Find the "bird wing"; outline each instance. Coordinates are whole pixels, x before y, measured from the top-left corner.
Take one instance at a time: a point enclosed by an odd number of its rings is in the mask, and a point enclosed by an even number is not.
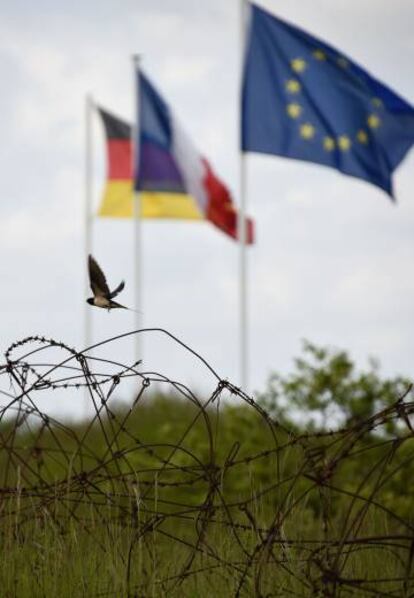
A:
[[[108,297],[110,293],[108,285],[105,276],[100,267],[94,258],[89,254],[88,261],[88,265],[90,284],[92,291],[95,296],[101,296]]]
[[[124,288],[125,286],[125,282],[123,281],[109,294],[109,298],[112,299],[118,295]]]

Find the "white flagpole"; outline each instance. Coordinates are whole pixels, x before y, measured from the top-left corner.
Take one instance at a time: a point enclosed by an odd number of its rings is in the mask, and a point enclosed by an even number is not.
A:
[[[92,134],[92,116],[94,104],[91,94],[87,94],[85,100],[85,157],[84,174],[85,178],[84,183],[84,200],[84,254],[82,257],[82,270],[85,274],[85,293],[84,316],[84,344],[85,348],[92,344],[92,330],[91,311],[90,307],[86,302],[86,298],[89,292],[89,279],[87,267],[87,256],[91,253],[92,245],[92,164],[93,157]]]
[[[249,381],[248,370],[249,366],[248,353],[248,318],[247,295],[247,253],[246,249],[247,233],[247,226],[246,222],[247,210],[247,197],[246,188],[247,170],[246,157],[241,148],[241,110],[239,116],[239,121],[240,181],[240,202],[238,216],[239,263],[239,293],[240,325],[239,336],[240,358],[240,382],[242,390],[248,393],[248,385]],[[240,0],[240,34],[241,42],[240,94],[241,98],[242,86],[243,68],[245,48],[245,34],[246,22],[248,11],[248,5],[247,0]]]
[[[138,75],[140,62],[140,55],[134,55],[133,58],[135,101],[135,118],[131,128],[131,146],[133,197],[133,206],[134,240],[133,246],[134,258],[134,287],[135,301],[134,324],[135,330],[142,328],[142,283],[142,277],[141,273],[142,267],[142,243],[141,220],[141,201],[140,194],[134,188],[137,173],[136,170],[138,167],[139,143],[137,143],[140,124],[139,119],[139,79]],[[134,338],[135,340],[135,360],[137,361],[142,358],[142,338],[137,333]]]
[[[247,301],[247,279],[246,228],[245,224],[247,196],[246,195],[246,166],[244,153],[241,151],[240,162],[240,202],[238,218],[239,259],[239,276],[240,316],[240,382],[242,390],[248,392],[247,386],[248,384],[248,324]]]
[[[87,265],[87,256],[91,253],[92,245],[92,196],[93,192],[92,183],[92,169],[93,155],[92,132],[92,118],[94,103],[91,95],[87,94],[85,98],[85,152],[84,175],[84,255],[82,255],[82,270],[84,274],[85,293],[84,298],[84,347],[86,348],[92,344],[92,330],[91,307],[86,302],[86,297],[90,294],[89,281],[89,277]],[[90,398],[86,387],[82,412],[83,417],[86,418],[88,413],[88,406]]]

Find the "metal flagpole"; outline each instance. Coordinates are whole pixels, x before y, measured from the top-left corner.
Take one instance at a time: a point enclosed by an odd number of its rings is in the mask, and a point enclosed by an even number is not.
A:
[[[240,202],[238,216],[239,263],[239,303],[240,325],[239,336],[240,358],[240,380],[241,388],[248,393],[248,370],[249,366],[248,357],[248,319],[247,296],[247,253],[246,249],[247,233],[247,225],[246,218],[247,214],[246,171],[246,157],[242,150],[241,139],[241,111],[239,114],[239,121],[240,181]],[[247,0],[241,0],[240,5],[240,20],[241,56],[240,83],[240,96],[241,98],[245,42],[245,30],[248,11],[248,5]]]
[[[85,288],[84,303],[84,347],[86,348],[92,345],[92,327],[91,308],[86,302],[86,298],[89,293],[89,277],[87,265],[87,256],[91,253],[92,247],[92,179],[93,146],[92,143],[92,118],[94,103],[91,95],[87,94],[85,98],[85,152],[84,175],[84,253],[82,256],[82,270],[84,273]],[[90,399],[90,394],[87,388],[85,388],[84,404],[82,412],[83,417],[86,418],[88,413],[88,406]]]
[[[85,100],[85,169],[84,174],[85,178],[84,182],[85,186],[84,219],[84,250],[82,270],[85,274],[85,299],[89,292],[89,279],[87,267],[87,256],[91,253],[92,243],[92,153],[93,149],[92,144],[92,116],[94,104],[91,94],[87,94]],[[84,307],[84,342],[85,348],[92,344],[92,330],[91,311],[90,307],[85,300]]]
[[[137,175],[139,151],[139,129],[140,125],[139,118],[139,98],[140,94],[139,85],[139,77],[140,55],[133,55],[135,101],[135,119],[131,128],[131,147],[133,198],[133,211],[134,233],[133,251],[134,253],[134,287],[135,301],[134,324],[135,331],[142,328],[142,284],[141,286],[142,277],[141,273],[142,267],[142,244],[141,221],[141,200],[140,195],[135,189],[135,182]],[[139,334],[135,334],[135,360],[137,361],[142,358],[142,339]]]
[[[247,301],[247,277],[246,232],[245,218],[246,214],[246,166],[244,154],[241,151],[240,162],[240,202],[238,218],[239,259],[239,275],[240,311],[240,382],[242,390],[248,392],[247,388],[248,380],[248,324]]]

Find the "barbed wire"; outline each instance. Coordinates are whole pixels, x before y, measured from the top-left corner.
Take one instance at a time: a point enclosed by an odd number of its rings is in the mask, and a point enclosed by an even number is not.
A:
[[[80,351],[43,336],[31,336],[12,344],[5,353],[5,363],[0,365],[1,395],[6,403],[0,409],[0,534],[12,525],[17,536],[48,515],[62,535],[75,523],[106,556],[108,549],[98,530],[115,525],[130,532],[121,557],[128,596],[147,596],[149,580],[160,596],[172,596],[184,591],[189,581],[201,576],[219,575],[228,580],[226,596],[414,596],[414,523],[387,503],[387,492],[414,457],[411,419],[414,403],[408,400],[409,390],[393,404],[373,416],[340,429],[314,433],[295,432],[277,421],[257,401],[220,376],[198,353],[164,329],[147,329],[120,335]],[[208,396],[201,396],[185,385],[156,372],[145,372],[140,361],[128,365],[91,354],[97,349],[136,334],[163,334],[194,357],[213,377],[216,384]],[[138,425],[151,400],[153,385],[161,383],[188,408],[186,418],[164,434]],[[88,421],[76,427],[40,411],[38,393],[60,393],[64,388],[85,393],[94,411]],[[151,576],[152,546],[158,541],[165,555],[178,554],[174,570],[170,566],[154,580]],[[222,421],[229,404],[244,408],[246,426],[230,438]],[[126,380],[136,386],[130,406],[120,408],[115,399]],[[368,552],[388,565],[364,572],[358,564]],[[382,433],[389,421],[401,424],[392,437]],[[62,351],[62,359],[48,360],[49,351]],[[92,595],[110,596],[114,590],[104,588]],[[258,446],[252,446],[253,431],[259,429]],[[373,534],[375,518],[383,522]],[[365,455],[365,467],[354,466]]]

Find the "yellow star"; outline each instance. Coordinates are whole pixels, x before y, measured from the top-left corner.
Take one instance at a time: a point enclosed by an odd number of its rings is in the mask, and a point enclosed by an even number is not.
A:
[[[342,68],[346,68],[349,66],[349,62],[346,58],[342,57],[338,57],[337,60],[337,64]]]
[[[291,103],[287,105],[286,110],[288,115],[292,118],[298,118],[302,112],[302,108],[299,104],[295,103]]]
[[[324,149],[329,152],[334,150],[335,148],[335,141],[332,137],[328,136],[326,136],[325,138],[324,136],[323,145]]]
[[[300,126],[300,136],[305,139],[308,140],[313,138],[315,134],[315,130],[314,126],[309,123],[306,123]]]
[[[347,135],[341,135],[338,139],[338,145],[340,149],[344,151],[348,151],[349,150],[351,145],[351,141]]]
[[[321,61],[322,61],[326,60],[326,56],[325,52],[319,49],[316,49],[312,54],[315,59]]]
[[[287,81],[285,86],[287,91],[294,94],[300,92],[301,88],[300,82],[294,79],[291,79]]]
[[[301,58],[296,58],[290,61],[292,70],[298,73],[303,73],[306,68],[306,61]]]
[[[373,97],[371,101],[374,106],[379,108],[383,107],[383,103],[381,99],[376,97]]]
[[[368,142],[368,136],[367,132],[361,129],[361,130],[358,131],[357,136],[357,140],[362,144],[366,145]]]
[[[373,129],[377,129],[380,126],[381,122],[380,118],[375,114],[370,114],[367,119],[367,123],[369,127]]]

